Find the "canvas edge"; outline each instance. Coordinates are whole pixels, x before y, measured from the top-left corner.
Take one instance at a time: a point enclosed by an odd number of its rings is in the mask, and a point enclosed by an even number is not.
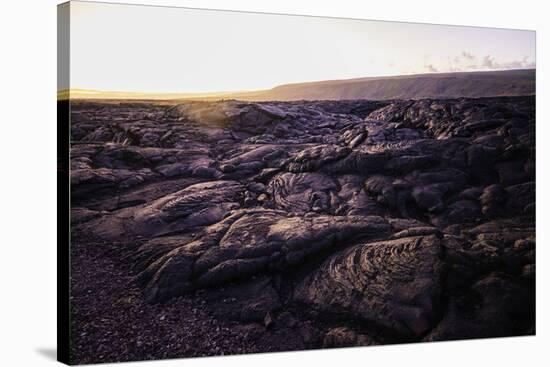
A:
[[[58,93],[57,104],[57,360],[65,364],[70,364],[70,205],[69,152],[70,104],[68,95],[64,98],[60,98],[59,91],[68,90],[70,85],[70,1],[57,5],[57,89]]]

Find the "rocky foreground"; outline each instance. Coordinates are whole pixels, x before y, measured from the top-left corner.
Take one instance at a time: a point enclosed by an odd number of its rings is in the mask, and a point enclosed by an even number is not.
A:
[[[504,97],[496,98],[439,100],[269,102],[251,103],[233,101],[172,103],[150,102],[71,102],[72,302],[73,355],[76,361],[91,361],[101,353],[104,361],[301,349],[535,334],[535,101],[534,97]]]

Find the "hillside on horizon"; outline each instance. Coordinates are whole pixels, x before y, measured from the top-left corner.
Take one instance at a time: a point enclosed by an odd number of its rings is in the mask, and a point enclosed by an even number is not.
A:
[[[256,100],[332,100],[355,99],[385,100],[390,99],[452,98],[466,97],[473,98],[481,97],[535,95],[536,69],[522,69],[515,70],[480,72],[467,72],[420,74],[388,77],[377,77],[290,84],[281,85],[269,90],[246,94],[235,94],[235,99]]]
[[[151,93],[133,92],[91,91],[80,89],[74,89],[70,91],[70,99],[95,99],[172,100],[176,99],[187,100],[207,100],[234,99],[246,101],[264,101],[331,100],[365,99],[374,100],[441,98],[445,99],[465,97],[469,98],[534,95],[536,91],[536,69],[516,69],[514,70],[471,72],[435,73],[379,77],[370,77],[347,79],[285,84],[266,90],[239,92],[185,93]],[[58,99],[66,99],[69,91],[62,91],[58,93]]]

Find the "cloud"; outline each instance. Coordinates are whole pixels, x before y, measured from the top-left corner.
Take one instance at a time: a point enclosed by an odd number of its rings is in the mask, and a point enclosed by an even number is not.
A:
[[[424,67],[425,68],[430,72],[437,72],[439,71],[436,67],[435,68],[433,64],[428,64],[424,65]]]
[[[477,57],[473,54],[467,51],[463,51],[457,55],[453,58],[448,57],[448,63],[449,65],[448,70],[454,72],[475,70],[480,68],[477,61]]]
[[[463,59],[469,60],[471,61],[475,59],[475,56],[472,54],[466,51],[462,51],[461,55]]]
[[[475,55],[467,51],[463,51],[459,54],[452,58],[450,57],[447,58],[448,66],[448,71],[454,71],[452,72],[461,71],[484,70],[503,70],[514,69],[533,68],[536,66],[535,62],[530,61],[528,57],[524,56],[521,60],[515,60],[504,62],[499,61],[493,56],[489,54],[484,56],[480,59]]]
[[[535,62],[529,62],[528,56],[524,56],[522,60],[516,60],[508,62],[497,62],[491,55],[487,55],[483,58],[482,67],[488,69],[510,69],[531,68],[535,68]]]
[[[486,55],[483,59],[481,66],[484,68],[493,69],[499,68],[498,67],[499,63],[495,62],[494,57],[490,56],[491,55]]]

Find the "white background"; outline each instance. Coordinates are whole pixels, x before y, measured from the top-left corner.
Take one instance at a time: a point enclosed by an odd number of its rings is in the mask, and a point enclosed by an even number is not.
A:
[[[0,23],[0,253],[0,366],[40,366],[55,364],[56,332],[56,42],[56,0],[51,0],[1,1]],[[359,348],[337,350],[151,362],[140,362],[144,366],[214,366],[222,363],[228,367],[299,365],[332,366],[354,365],[385,366],[400,365],[417,366],[530,366],[548,363],[550,343],[549,333],[548,274],[548,221],[545,215],[548,199],[549,176],[545,170],[550,155],[547,141],[550,137],[547,103],[549,96],[548,64],[550,44],[548,13],[543,1],[499,1],[461,0],[457,1],[427,0],[378,1],[234,0],[129,1],[119,0],[120,3],[140,3],[223,9],[387,20],[530,29],[537,30],[537,218],[538,255],[537,278],[537,337],[532,337]]]

